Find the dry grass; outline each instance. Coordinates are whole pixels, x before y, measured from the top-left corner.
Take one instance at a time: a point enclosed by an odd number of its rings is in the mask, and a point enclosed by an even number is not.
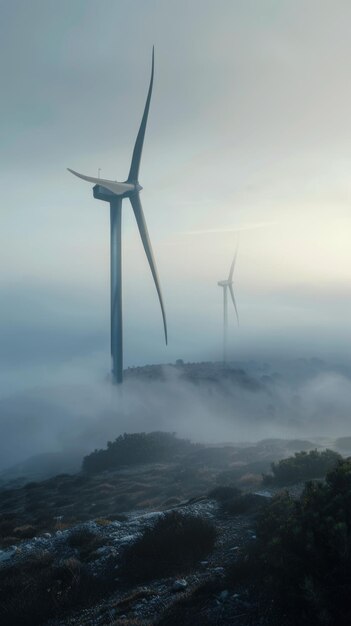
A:
[[[74,558],[66,559],[58,565],[54,564],[52,555],[46,552],[42,552],[23,562],[11,566],[0,571],[0,620],[1,626],[36,626],[45,622],[50,618],[59,617],[69,610],[87,606],[104,596],[113,586],[113,580],[105,575],[100,577],[94,577],[78,559]]]
[[[97,518],[96,520],[95,518],[95,523],[99,526],[104,527],[108,526],[111,524],[111,520],[106,518]]]
[[[247,473],[240,477],[237,481],[238,484],[243,488],[257,488],[261,486],[262,482],[262,475],[258,474],[251,473]]]

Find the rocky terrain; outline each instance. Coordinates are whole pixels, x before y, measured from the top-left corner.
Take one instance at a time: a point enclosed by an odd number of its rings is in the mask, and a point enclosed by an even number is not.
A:
[[[294,440],[264,440],[254,445],[194,446],[164,462],[132,465],[95,473],[79,472],[75,474],[61,474],[43,481],[29,481],[23,476],[7,482],[0,491],[0,547],[17,543],[40,533],[66,529],[78,523],[103,518],[113,519],[131,511],[164,510],[195,497],[206,495],[216,484],[234,484],[245,490],[259,489],[263,473],[268,471],[272,462],[291,455],[295,451],[320,447],[315,442]]]
[[[56,530],[50,537],[48,533],[23,542],[18,546],[8,548],[2,552],[2,567],[19,566],[23,561],[40,554],[59,562],[82,558],[80,549],[71,545],[70,538],[78,531],[90,531],[94,536],[94,545],[86,563],[90,574],[97,578],[108,573],[112,589],[106,598],[101,598],[97,604],[83,610],[74,611],[60,619],[50,620],[46,623],[52,626],[103,624],[110,624],[117,620],[135,619],[152,624],[161,617],[165,610],[181,598],[187,597],[201,585],[215,580],[219,585],[224,579],[225,567],[235,556],[245,542],[254,540],[255,536],[249,516],[239,516],[234,523],[231,517],[220,515],[218,503],[207,499],[197,503],[183,505],[180,510],[184,513],[203,517],[215,522],[218,533],[215,550],[198,563],[197,567],[185,576],[177,577],[173,576],[132,587],[126,586],[119,577],[119,558],[125,546],[133,541],[149,526],[154,523],[155,517],[163,514],[159,512],[132,514],[124,521],[105,522],[91,521],[68,530]],[[237,596],[233,598],[224,593],[218,595],[220,602],[235,601],[239,608],[245,598]]]
[[[255,514],[278,491],[287,487],[295,498],[301,493],[303,483],[284,486],[262,484],[262,472],[269,471],[271,463],[302,449],[316,448],[315,442],[267,440],[253,446],[194,446],[169,462],[143,464],[95,473],[82,472],[72,475],[60,475],[42,482],[30,482],[20,487],[11,483],[0,491],[0,619],[2,626],[59,626],[118,625],[225,624],[273,624],[272,617],[262,613],[258,596],[248,587],[228,581],[228,570],[255,541]],[[207,520],[216,531],[216,542],[196,560],[170,572],[164,576],[128,578],[125,574],[125,553],[157,520],[175,511],[187,518]],[[225,489],[239,494],[232,507],[224,507],[218,495]]]

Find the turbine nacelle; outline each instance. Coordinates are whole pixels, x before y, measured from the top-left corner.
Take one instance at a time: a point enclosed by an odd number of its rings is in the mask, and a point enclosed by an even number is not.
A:
[[[216,284],[219,286],[224,287],[230,287],[228,286],[233,285],[233,281],[223,280],[225,281],[220,281]]]
[[[82,179],[88,182],[93,183],[101,188],[101,195],[104,195],[103,191],[107,191],[107,195],[111,195],[123,197],[127,197],[134,193],[138,192],[143,188],[137,183],[132,183],[127,181],[121,182],[93,177],[81,174],[69,168],[67,168],[69,172]]]

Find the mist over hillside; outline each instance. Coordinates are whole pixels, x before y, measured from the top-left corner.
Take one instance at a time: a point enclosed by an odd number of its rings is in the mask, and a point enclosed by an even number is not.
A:
[[[69,376],[62,375],[55,386],[38,388],[2,398],[0,402],[0,468],[4,469],[33,456],[53,453],[66,455],[71,467],[74,457],[79,462],[83,455],[113,439],[121,433],[160,430],[174,432],[193,441],[210,443],[254,441],[274,437],[336,437],[350,434],[351,378],[348,366],[329,364],[318,359],[300,359],[294,361],[233,363],[225,367],[219,363],[199,363],[131,368],[127,370],[123,389],[111,386],[109,380],[97,380],[88,375],[86,385],[79,382],[68,384]],[[87,373],[82,370],[81,379]]]

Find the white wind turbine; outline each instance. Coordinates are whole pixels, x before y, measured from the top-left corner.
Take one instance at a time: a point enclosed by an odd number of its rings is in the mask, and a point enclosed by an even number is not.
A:
[[[218,286],[223,287],[223,361],[225,364],[227,357],[228,326],[228,289],[233,303],[238,325],[239,327],[239,318],[234,294],[233,285],[233,275],[236,262],[237,254],[238,249],[236,249],[232,262],[229,273],[228,279],[218,282]]]
[[[167,345],[167,330],[166,317],[157,270],[140,198],[141,185],[139,183],[139,170],[153,85],[154,71],[154,50],[152,50],[152,60],[151,75],[147,97],[143,115],[135,143],[128,177],[126,181],[121,182],[100,178],[100,167],[97,178],[81,174],[69,168],[70,172],[81,179],[95,184],[93,191],[94,197],[110,204],[110,264],[111,286],[111,340],[112,374],[115,382],[121,383],[123,379],[123,341],[122,318],[122,271],[121,234],[122,200],[129,198],[136,220],[142,242],[154,281],[160,304],[163,321],[165,340]]]

